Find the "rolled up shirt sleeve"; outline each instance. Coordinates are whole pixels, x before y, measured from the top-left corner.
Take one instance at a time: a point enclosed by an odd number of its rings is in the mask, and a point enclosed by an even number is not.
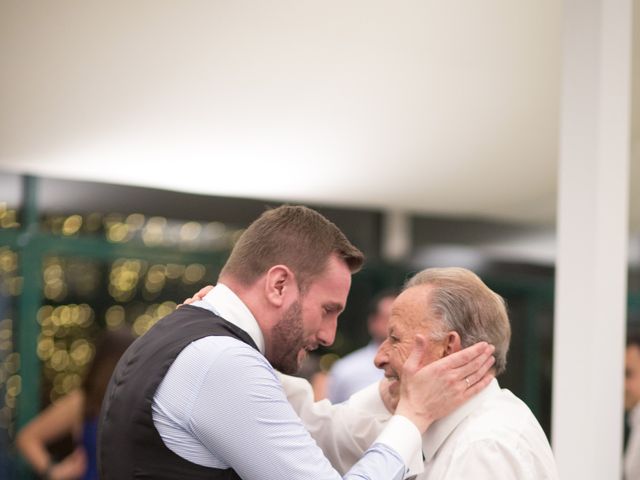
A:
[[[280,378],[288,399],[310,433],[334,467],[341,473],[347,472],[360,458],[368,448],[374,444],[383,444],[397,452],[408,467],[405,476],[406,478],[423,472],[423,464],[420,433],[413,423],[401,416],[392,416],[386,409],[379,395],[378,382],[351,396],[348,402],[333,405],[327,400],[314,402],[312,389],[308,382],[302,379],[280,374]]]

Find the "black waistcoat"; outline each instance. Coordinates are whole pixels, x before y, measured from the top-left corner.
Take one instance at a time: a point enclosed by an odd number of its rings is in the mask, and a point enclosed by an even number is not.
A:
[[[210,479],[235,480],[240,478],[233,469],[218,469],[197,465],[174,453],[165,446],[153,423],[151,406],[154,394],[177,355],[191,342],[207,336],[227,336],[236,338],[257,349],[255,344],[246,332],[205,309],[189,306],[183,306],[161,320],[143,336],[136,340],[119,361],[110,382],[102,405],[98,444],[99,471],[101,480],[152,479]]]

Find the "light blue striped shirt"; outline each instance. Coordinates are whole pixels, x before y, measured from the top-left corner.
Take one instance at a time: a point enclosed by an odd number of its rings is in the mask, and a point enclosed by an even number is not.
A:
[[[380,480],[401,479],[412,474],[406,466],[421,449],[421,437],[416,427],[404,417],[394,416],[385,430],[359,462],[343,478],[330,464],[304,427],[288,401],[275,371],[263,355],[264,341],[258,325],[250,311],[233,292],[219,283],[202,301],[193,305],[211,310],[246,331],[259,347],[260,352],[235,338],[227,337],[205,337],[190,344],[178,355],[155,394],[152,409],[154,423],[166,446],[180,456],[196,464],[220,469],[233,468],[243,480],[358,479]]]

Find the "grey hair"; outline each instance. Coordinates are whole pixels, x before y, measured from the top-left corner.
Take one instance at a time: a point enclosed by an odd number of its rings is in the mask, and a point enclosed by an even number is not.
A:
[[[483,340],[495,346],[495,362],[494,366],[497,376],[505,370],[511,334],[511,330],[504,299],[488,288],[476,274],[464,268],[429,268],[418,273],[407,281],[404,287],[405,290],[416,286],[427,285],[434,287],[429,290],[429,319],[433,318],[440,322],[442,330],[434,334],[434,340],[442,340],[448,332],[454,331],[459,334],[463,349]]]

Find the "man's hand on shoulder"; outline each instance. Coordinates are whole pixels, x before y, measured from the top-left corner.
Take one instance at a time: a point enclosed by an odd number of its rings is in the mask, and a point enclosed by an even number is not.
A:
[[[210,285],[206,286],[201,289],[191,297],[186,299],[180,304],[176,307],[178,308],[183,305],[188,305],[194,302],[202,300],[214,287],[213,285]]]

